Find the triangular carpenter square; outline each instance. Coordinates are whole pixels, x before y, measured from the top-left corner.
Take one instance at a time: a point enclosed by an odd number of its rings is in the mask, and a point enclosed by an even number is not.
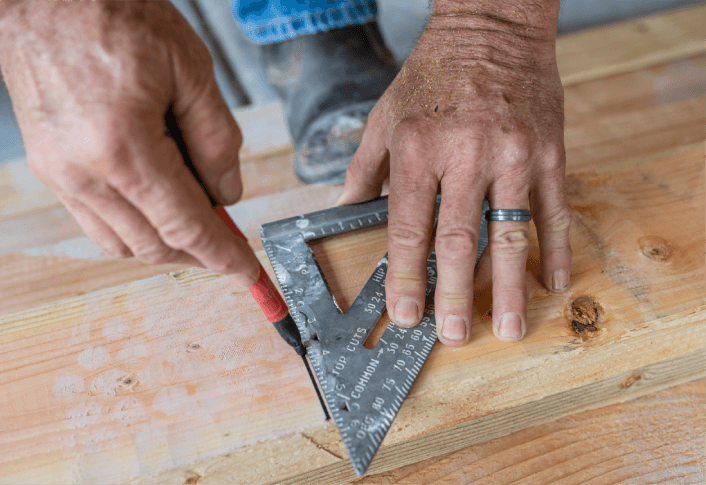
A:
[[[366,202],[324,210],[263,225],[261,232],[263,245],[273,267],[291,314],[296,323],[328,406],[338,428],[356,474],[361,477],[367,469],[437,339],[433,303],[436,280],[436,260],[434,252],[427,261],[427,298],[423,318],[419,325],[410,329],[401,328],[390,322],[374,349],[367,349],[363,345],[385,309],[385,279],[388,265],[387,255],[382,259],[348,311],[344,315],[333,298],[308,242],[313,240],[387,223],[387,196]],[[487,245],[487,224],[482,217],[478,259]],[[437,215],[440,200],[437,196]]]

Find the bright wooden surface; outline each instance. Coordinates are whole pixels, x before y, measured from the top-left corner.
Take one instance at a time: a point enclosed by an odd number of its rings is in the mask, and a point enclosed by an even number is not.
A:
[[[483,485],[518,483],[533,485],[557,484],[562,485],[613,485],[619,483],[638,485],[671,484],[703,484],[706,480],[706,464],[703,451],[704,431],[706,427],[706,381],[700,379],[630,401],[568,416],[547,424],[530,428],[449,454],[356,481],[355,485],[430,484],[472,484]]]
[[[540,285],[536,241],[528,265],[530,328],[524,341],[516,345],[496,342],[489,327],[487,289],[477,288],[478,318],[471,345],[457,350],[437,346],[370,469],[375,474],[448,453],[436,469],[429,461],[414,468],[424,483],[467,483],[466,476],[501,484],[510,481],[577,483],[651,483],[648,478],[696,477],[679,455],[703,457],[703,447],[689,436],[704,435],[704,422],[678,406],[666,407],[661,424],[681,423],[685,434],[636,430],[638,440],[652,432],[652,446],[632,448],[615,441],[618,428],[581,428],[574,413],[631,399],[704,375],[704,275],[703,56],[670,59],[630,50],[628,58],[649,59],[629,73],[623,62],[611,77],[594,76],[566,88],[566,135],[569,202],[574,210],[572,288],[566,295],[551,295]],[[140,265],[136,262],[74,259],[62,256],[66,241],[83,236],[20,164],[0,165],[0,255],[4,278],[0,283],[0,483],[336,483],[355,479],[334,425],[325,423],[302,364],[269,326],[245,292],[237,292],[222,278],[202,270]],[[341,187],[306,187],[294,179],[288,147],[268,138],[270,155],[249,151],[243,162],[245,200],[230,209],[257,249],[260,223],[331,206]],[[350,303],[385,247],[383,230],[322,241],[314,247],[337,300]],[[693,15],[669,14],[645,35],[651,45],[690,43]],[[573,333],[571,309],[575,302],[594,302],[603,314],[600,330],[588,339]],[[615,459],[626,456],[641,460],[640,467],[600,465],[601,457],[548,467],[553,459],[574,453],[583,446]],[[588,57],[583,69],[593,72],[603,63],[619,65],[614,49]],[[587,412],[597,423],[633,403]],[[565,426],[565,436],[583,436],[578,445],[556,437],[552,426]],[[370,480],[413,479],[401,472],[374,477]],[[658,473],[671,463],[682,467],[683,475]],[[553,444],[566,455],[545,453]],[[526,465],[504,471],[514,459]],[[600,44],[607,33],[601,30],[592,40]],[[653,449],[663,454],[647,460]]]
[[[643,18],[635,21],[620,23],[580,33],[568,35],[557,42],[557,57],[563,85],[567,86],[619,73],[639,70],[657,64],[702,53],[704,46],[704,26],[706,22],[706,10],[701,5]]]

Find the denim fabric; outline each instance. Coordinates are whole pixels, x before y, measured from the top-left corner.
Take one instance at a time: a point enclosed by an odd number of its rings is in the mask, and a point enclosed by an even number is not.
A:
[[[252,42],[262,44],[277,42],[307,34],[353,25],[361,24],[374,20],[377,10],[375,0],[233,0],[233,13],[240,27]]]

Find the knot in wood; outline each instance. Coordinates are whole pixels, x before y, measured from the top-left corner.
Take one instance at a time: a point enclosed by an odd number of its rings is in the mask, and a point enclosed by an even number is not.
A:
[[[604,313],[600,304],[587,296],[577,297],[571,304],[569,318],[572,329],[581,336],[591,336],[602,327]]]
[[[642,254],[649,259],[658,262],[665,262],[672,256],[672,247],[664,238],[657,236],[648,236],[639,239],[638,241]]]
[[[633,373],[629,376],[622,382],[621,381],[620,387],[624,389],[631,387],[632,385],[641,380],[643,376],[638,374]]]

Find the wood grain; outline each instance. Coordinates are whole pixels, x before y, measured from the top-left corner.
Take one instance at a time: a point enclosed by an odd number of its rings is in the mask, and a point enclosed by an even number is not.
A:
[[[625,72],[635,71],[676,59],[695,55],[705,52],[703,27],[706,22],[706,7],[700,5],[617,24],[560,37],[556,44],[556,54],[563,86],[568,86]]]
[[[0,265],[3,277],[0,281],[0,314],[29,308],[45,303],[73,296],[80,296],[97,290],[186,268],[180,265],[148,265],[135,260],[123,261],[110,259],[94,260],[78,259],[65,256],[51,256],[41,257],[18,254],[0,255]]]
[[[347,481],[355,479],[334,426],[325,424],[308,379],[295,355],[282,343],[251,302],[220,278],[201,270],[185,270],[7,315],[0,320],[0,408],[3,412],[0,434],[0,477],[7,482],[92,482],[100,474],[105,481],[183,481],[187,470],[200,474],[202,483]],[[574,212],[572,287],[565,295],[550,294],[539,282],[538,251],[534,238],[526,277],[530,294],[528,334],[519,345],[496,341],[490,328],[488,287],[476,289],[477,311],[471,345],[457,349],[436,346],[385,440],[370,472],[382,471],[469,445],[459,435],[488,439],[585,409],[627,399],[702,375],[705,321],[703,240],[704,226],[703,152],[700,145],[629,163],[571,175],[568,196]],[[354,296],[369,265],[376,262],[386,237],[369,233],[323,241],[318,248],[325,274],[336,273],[330,283],[335,294]],[[604,313],[596,333],[578,335],[572,325],[571,305],[580,298],[589,298]],[[292,460],[291,444],[307,442],[307,459]],[[633,374],[643,376],[632,386],[619,386]]]
[[[156,473],[194,459],[219,455],[251,443],[291,433],[292,427],[307,427],[324,419],[318,402],[299,357],[279,337],[246,292],[233,287],[227,279],[202,270],[189,269],[50,304],[0,318],[0,440],[0,483],[104,483],[127,477]]]
[[[628,483],[636,485],[652,485],[658,483],[700,484],[706,482],[703,438],[706,433],[706,415],[702,412],[706,402],[706,381],[700,379],[630,401],[568,416],[547,424],[536,426],[449,454],[355,481],[355,485],[426,484],[497,484],[520,483],[531,485],[557,484],[566,485],[612,485],[618,483]]]
[[[369,479],[412,481],[417,472],[426,483],[507,483],[648,483],[677,480],[698,482],[699,453],[703,457],[703,422],[680,406],[664,409],[676,429],[653,436],[637,433],[633,447],[618,442],[635,436],[603,422],[616,414],[605,414],[588,424],[562,416],[637,397],[704,375],[704,267],[703,62],[701,32],[699,50],[691,51],[701,7],[625,24],[638,32],[597,31],[593,37],[562,38],[564,45],[582,41],[586,61],[567,79],[567,190],[574,217],[571,239],[574,254],[571,291],[561,296],[547,292],[541,282],[535,233],[527,268],[529,331],[519,344],[498,343],[490,330],[490,288],[477,286],[472,344],[456,350],[437,345],[371,467],[373,475],[429,458],[407,475],[377,475]],[[4,278],[0,285],[0,483],[296,483],[356,481],[334,424],[325,422],[302,363],[276,334],[247,295],[206,270],[143,266],[134,262],[4,254],[0,258]],[[249,147],[242,163],[247,198],[231,210],[257,248],[260,223],[330,206],[341,187],[305,187],[292,176],[289,147],[263,143],[263,153]],[[82,235],[64,221],[54,200],[19,164],[0,167],[0,245],[24,252],[28,241],[57,243]],[[312,244],[334,294],[344,307],[350,304],[385,248],[385,228]],[[593,332],[577,333],[575,305],[588,303],[600,316]],[[557,54],[562,60],[581,56],[567,46]],[[615,48],[638,34],[644,44]],[[36,229],[44,220],[52,222],[47,236]],[[577,71],[593,81],[572,84]],[[271,273],[262,250],[257,254]]]
[[[639,378],[643,382],[646,376],[653,380],[641,390],[647,392],[681,382],[680,374],[685,371],[693,376],[704,366],[704,356],[702,350],[687,357],[633,370],[593,384],[504,410],[467,422],[448,430],[433,432],[407,440],[399,445],[381,449],[371,465],[370,473],[394,469],[419,461],[421,457],[438,457],[448,451],[453,451],[500,437],[517,430],[523,429],[530,424],[543,423],[559,417],[594,407],[597,402],[608,404],[642,395],[639,391],[635,394],[627,392],[620,396],[615,389],[623,389],[626,381]],[[351,481],[356,477],[341,463],[337,463],[282,481],[282,483],[338,483]],[[539,484],[554,483],[561,478],[557,470],[548,469],[539,473],[534,482]],[[699,429],[704,429],[702,418],[690,423],[698,429],[690,433],[692,439]],[[500,483],[513,483],[506,478],[513,474],[505,472],[499,475]],[[595,439],[596,444],[587,444],[587,451],[600,446]],[[583,476],[589,475],[590,471],[581,469]],[[587,465],[596,463],[589,459]],[[532,467],[535,472],[542,469]],[[695,455],[693,447],[690,454]]]

